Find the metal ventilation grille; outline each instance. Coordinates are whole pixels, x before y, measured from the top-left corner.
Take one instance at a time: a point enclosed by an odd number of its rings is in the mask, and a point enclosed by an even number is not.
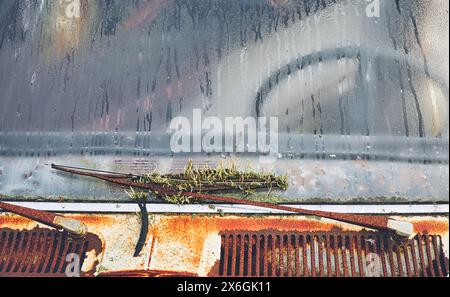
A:
[[[67,264],[66,259],[67,255],[73,253],[79,256],[81,268],[90,243],[90,236],[84,238],[76,239],[72,238],[65,233],[54,230],[39,229],[28,231],[21,231],[6,229],[0,229],[0,276],[64,276]]]
[[[257,233],[235,232],[229,232],[221,234],[221,256],[216,275],[221,276],[261,276],[278,277],[282,276],[305,277],[323,276],[328,277],[350,276],[359,277],[373,276],[396,277],[423,277],[446,276],[448,272],[448,261],[443,254],[441,237],[432,235],[417,235],[414,239],[398,243],[383,234],[367,232],[361,233],[279,233],[270,231]]]

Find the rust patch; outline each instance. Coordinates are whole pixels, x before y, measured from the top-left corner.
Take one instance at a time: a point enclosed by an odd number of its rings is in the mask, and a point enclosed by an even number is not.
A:
[[[331,223],[318,221],[307,219],[292,219],[281,217],[274,218],[260,217],[241,217],[229,218],[207,217],[176,216],[176,217],[163,218],[161,225],[165,227],[162,233],[167,232],[184,234],[189,230],[194,230],[191,232],[204,236],[212,230],[219,230],[223,231],[230,230],[236,230],[237,227],[250,231],[258,231],[272,228],[281,231],[288,231],[292,230],[301,231],[309,231],[313,230],[320,231],[330,231],[336,228],[336,223]]]
[[[117,219],[113,216],[98,215],[92,214],[64,214],[64,217],[76,219],[81,221],[86,224],[90,225],[99,226],[106,226],[117,223]],[[0,215],[0,227],[5,226],[17,226],[21,228],[32,225],[33,226],[38,224],[35,221],[27,218],[16,215],[11,215],[7,214],[5,215]]]
[[[420,220],[422,221],[415,221],[413,222],[414,228],[414,232],[417,233],[430,233],[441,234],[445,233],[449,231],[449,226],[448,221],[446,222],[442,221],[424,220]]]
[[[9,226],[15,226],[20,225],[22,226],[35,223],[33,220],[18,216],[14,215],[15,216],[10,215],[6,215],[4,216],[0,215],[0,227],[8,225]]]
[[[66,217],[70,217],[81,221],[86,224],[93,225],[102,225],[107,226],[111,224],[116,224],[117,220],[114,216],[110,216],[100,215],[91,214],[85,215],[81,214],[79,215],[66,215]]]
[[[206,238],[212,234],[218,234],[222,231],[236,230],[236,228],[244,229],[250,231],[258,231],[268,229],[274,229],[280,231],[298,231],[298,232],[315,230],[319,231],[341,231],[341,229],[336,227],[336,224],[306,219],[302,220],[279,217],[275,218],[261,217],[243,217],[223,218],[215,216],[211,217],[172,216],[162,218],[158,225],[156,249],[155,253],[152,257],[169,261],[174,261],[173,257],[178,258],[180,262],[189,267],[199,267],[202,260],[202,252],[204,248]]]

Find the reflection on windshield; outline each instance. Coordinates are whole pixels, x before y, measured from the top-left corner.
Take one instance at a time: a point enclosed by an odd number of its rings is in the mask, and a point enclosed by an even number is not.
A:
[[[275,1],[238,0],[234,1],[171,1],[155,0],[127,2],[74,0],[62,1],[21,1],[7,0],[1,2],[0,82],[2,109],[0,113],[0,131],[50,131],[54,132],[111,131],[164,131],[172,118],[178,115],[192,115],[192,108],[201,108],[206,115],[225,116],[244,116],[261,114],[280,117],[281,132],[306,134],[379,135],[422,137],[448,137],[448,54],[443,50],[448,42],[448,17],[445,9],[446,1],[381,1],[379,18],[366,16],[367,1],[310,1],[297,0]]]

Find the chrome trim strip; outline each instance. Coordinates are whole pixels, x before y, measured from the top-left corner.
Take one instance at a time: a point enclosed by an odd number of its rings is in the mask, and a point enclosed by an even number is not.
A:
[[[400,205],[379,204],[365,205],[301,205],[297,204],[288,206],[316,210],[358,214],[449,214],[449,204]],[[149,213],[155,213],[159,214],[170,213],[186,214],[190,213],[209,214],[213,214],[219,212],[216,210],[220,209],[226,214],[286,214],[286,212],[273,210],[243,205],[215,204],[207,204],[203,205],[197,204],[182,205],[164,204],[148,203],[147,206]],[[9,202],[16,205],[42,210],[64,213],[132,213],[140,212],[138,206],[133,203],[69,203],[47,202]]]

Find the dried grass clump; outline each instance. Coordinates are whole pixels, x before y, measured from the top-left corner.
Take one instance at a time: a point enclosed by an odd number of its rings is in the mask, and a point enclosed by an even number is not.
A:
[[[168,202],[178,204],[182,204],[189,203],[192,198],[180,193],[185,192],[208,193],[215,192],[238,192],[246,196],[254,194],[258,190],[263,190],[271,192],[274,188],[286,190],[288,186],[288,180],[287,175],[277,176],[275,174],[262,172],[255,172],[249,168],[241,172],[233,162],[227,165],[220,164],[217,168],[212,168],[207,165],[195,167],[191,159],[182,174],[171,174],[165,175],[155,172],[141,177],[134,181],[141,183],[157,185],[169,191],[177,191],[181,194],[173,195],[169,195],[157,192],[151,193],[156,196],[162,198]],[[137,192],[132,189],[126,192],[131,199],[145,199],[149,193],[141,192]]]

